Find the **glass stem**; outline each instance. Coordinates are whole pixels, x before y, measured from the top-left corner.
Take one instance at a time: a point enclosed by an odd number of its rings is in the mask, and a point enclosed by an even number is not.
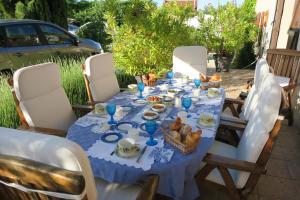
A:
[[[115,121],[114,120],[113,115],[111,115],[111,122]]]

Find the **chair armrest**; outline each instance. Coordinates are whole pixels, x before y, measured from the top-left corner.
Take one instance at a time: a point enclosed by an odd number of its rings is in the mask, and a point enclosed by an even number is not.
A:
[[[244,100],[229,98],[225,98],[225,104],[231,104],[244,105]]]
[[[205,156],[203,161],[210,165],[219,166],[227,168],[234,169],[242,171],[250,172],[258,174],[264,174],[266,173],[266,169],[264,167],[258,166],[258,164],[246,161],[239,160],[214,154],[209,153]]]
[[[223,115],[222,114],[220,120],[222,121],[235,123],[239,124],[243,124],[246,125],[247,123],[247,121],[245,120],[239,119],[241,118],[233,117],[227,117]]]
[[[92,105],[72,105],[73,110],[76,112],[78,112],[82,114],[87,114],[87,113],[92,111],[94,108],[94,106]]]
[[[41,133],[45,133],[45,134],[57,136],[62,137],[66,137],[67,133],[65,130],[52,129],[48,128],[38,127],[28,127],[20,126],[18,129],[20,130],[32,132]]]
[[[288,92],[291,90],[295,89],[297,85],[296,83],[291,83],[288,85],[283,87],[284,90]]]
[[[146,181],[143,184],[142,190],[141,191],[138,195],[137,200],[153,200],[155,196],[159,181],[159,176],[155,175],[151,175],[149,176],[148,176]]]
[[[85,185],[85,181],[83,176],[80,172],[76,172],[63,169],[28,159],[23,158],[15,156],[5,155],[0,154],[0,180],[8,185],[4,185],[0,193],[6,192],[7,196],[10,193],[18,194],[21,196],[26,196],[33,199],[38,196],[40,196],[35,193],[43,194],[43,193],[49,197],[53,195],[45,193],[49,192],[53,192],[61,194],[79,195],[84,194]],[[40,190],[44,192],[29,192],[27,193],[15,188],[18,187],[16,185],[25,187],[28,190]],[[15,185],[11,185],[11,183],[15,183]],[[13,196],[17,197],[18,195],[13,195]]]
[[[100,103],[106,103],[103,101],[92,101],[94,102],[88,101],[87,103],[88,105],[93,106],[94,109],[94,105]]]
[[[239,123],[235,123],[230,121],[221,120],[220,123],[219,128],[225,129],[236,130],[240,130],[242,131],[246,128],[246,124]]]

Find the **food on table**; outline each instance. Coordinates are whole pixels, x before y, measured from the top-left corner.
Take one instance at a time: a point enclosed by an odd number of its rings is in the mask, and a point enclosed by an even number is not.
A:
[[[200,72],[200,80],[203,82],[211,82],[218,81],[222,81],[221,75],[216,73],[216,74],[211,75],[213,76],[207,76]]]
[[[221,75],[219,74],[214,74],[210,77],[209,81],[222,81]]]
[[[159,117],[158,113],[153,111],[146,111],[146,113],[145,111],[143,115],[144,119],[150,120],[153,120]]]
[[[198,131],[193,132],[191,126],[182,123],[181,117],[180,119],[178,116],[174,122],[170,124],[170,128],[169,126],[171,136],[177,141],[178,141],[189,146],[190,145],[194,145],[199,142],[200,137],[202,132],[201,130],[196,130]]]
[[[164,111],[166,106],[163,104],[154,104],[151,109],[154,111],[159,112],[163,112]]]
[[[200,113],[200,117],[198,122],[200,125],[209,126],[213,126],[215,122],[214,117],[212,114],[208,113],[202,113],[201,115]]]
[[[130,157],[134,157],[138,155],[140,151],[140,146],[137,144],[135,142],[132,138],[124,138],[126,139],[121,139],[117,144],[116,155],[120,157],[128,158]]]
[[[158,96],[149,96],[147,99],[148,102],[153,103],[157,103],[161,101],[161,98]]]
[[[151,72],[149,74],[143,75],[142,76],[142,82],[147,86],[152,86],[156,85],[156,83],[157,79],[155,74]]]
[[[220,92],[218,88],[208,88],[208,94],[207,92],[208,97],[215,97],[220,95]]]

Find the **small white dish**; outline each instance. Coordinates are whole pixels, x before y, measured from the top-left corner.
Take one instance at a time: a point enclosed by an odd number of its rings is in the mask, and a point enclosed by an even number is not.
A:
[[[158,118],[159,116],[160,115],[156,112],[152,111],[145,111],[143,114],[143,118],[147,120],[153,120]]]

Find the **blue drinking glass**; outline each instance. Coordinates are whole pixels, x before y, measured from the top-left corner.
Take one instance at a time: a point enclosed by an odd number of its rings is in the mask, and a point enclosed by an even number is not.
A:
[[[144,83],[140,82],[138,84],[138,89],[140,93],[139,98],[142,99],[143,97],[142,92],[143,92],[145,87]]]
[[[185,110],[188,114],[188,111],[192,104],[192,101],[190,97],[183,97],[182,100],[182,105],[185,109]]]
[[[172,84],[172,80],[174,76],[174,72],[173,71],[169,71],[168,73],[167,71],[167,77],[169,81],[169,84]]]
[[[199,79],[194,79],[194,83],[197,89],[198,87],[199,89],[199,87],[201,84],[201,80]]]
[[[153,146],[157,145],[158,141],[157,143],[157,140],[154,140],[153,135],[156,132],[157,128],[157,124],[155,120],[151,121],[153,120],[150,120],[145,123],[145,128],[147,132],[150,136],[150,139],[145,143],[149,146]]]
[[[116,105],[112,103],[108,103],[106,106],[106,110],[107,112],[111,117],[111,118],[108,122],[108,124],[113,125],[117,124],[117,123],[114,119],[113,117],[116,111]]]

